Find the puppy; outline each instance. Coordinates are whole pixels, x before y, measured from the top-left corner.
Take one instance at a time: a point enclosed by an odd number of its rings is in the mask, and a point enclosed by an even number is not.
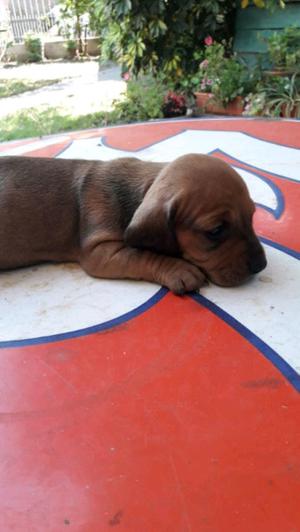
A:
[[[77,261],[88,274],[95,277],[140,279],[164,285],[177,294],[199,289],[206,279],[222,286],[236,286],[266,267],[266,258],[262,247],[253,230],[252,219],[255,208],[243,180],[231,167],[221,160],[206,155],[190,154],[179,158],[169,164],[142,161],[135,158],[123,158],[108,162],[25,157],[0,157],[0,269],[9,269],[49,261],[57,262]]]

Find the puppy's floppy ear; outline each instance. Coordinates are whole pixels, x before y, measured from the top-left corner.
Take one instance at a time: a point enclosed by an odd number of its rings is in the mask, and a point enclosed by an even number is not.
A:
[[[164,201],[153,198],[146,197],[136,211],[132,219],[125,232],[124,237],[125,243],[133,247],[150,249],[159,253],[170,255],[177,256],[180,252],[176,238],[174,225],[176,210],[176,203],[175,199],[171,199]]]

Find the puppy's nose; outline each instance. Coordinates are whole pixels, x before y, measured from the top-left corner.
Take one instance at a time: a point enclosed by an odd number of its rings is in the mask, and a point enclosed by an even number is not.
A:
[[[267,265],[267,261],[264,253],[262,253],[258,255],[251,258],[248,264],[249,270],[251,274],[256,274],[263,270],[266,266]]]

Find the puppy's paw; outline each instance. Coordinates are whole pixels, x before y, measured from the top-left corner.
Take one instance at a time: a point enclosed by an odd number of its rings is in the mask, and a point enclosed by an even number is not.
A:
[[[170,269],[164,275],[163,284],[169,288],[172,292],[178,295],[197,290],[205,283],[206,279],[204,275],[200,269],[196,266],[186,261],[182,260],[176,260]]]

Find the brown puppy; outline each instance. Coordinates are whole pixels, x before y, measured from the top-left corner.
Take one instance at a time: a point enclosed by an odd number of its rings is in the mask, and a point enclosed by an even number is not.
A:
[[[200,288],[206,277],[221,286],[231,286],[239,284],[266,266],[265,254],[253,230],[252,217],[255,209],[245,184],[237,173],[221,160],[205,155],[190,154],[181,157],[169,164],[146,162],[133,158],[122,158],[110,162],[21,157],[0,157],[0,269],[6,269],[29,265],[45,261],[78,261],[87,273],[96,277],[141,279],[158,283],[179,294]]]

